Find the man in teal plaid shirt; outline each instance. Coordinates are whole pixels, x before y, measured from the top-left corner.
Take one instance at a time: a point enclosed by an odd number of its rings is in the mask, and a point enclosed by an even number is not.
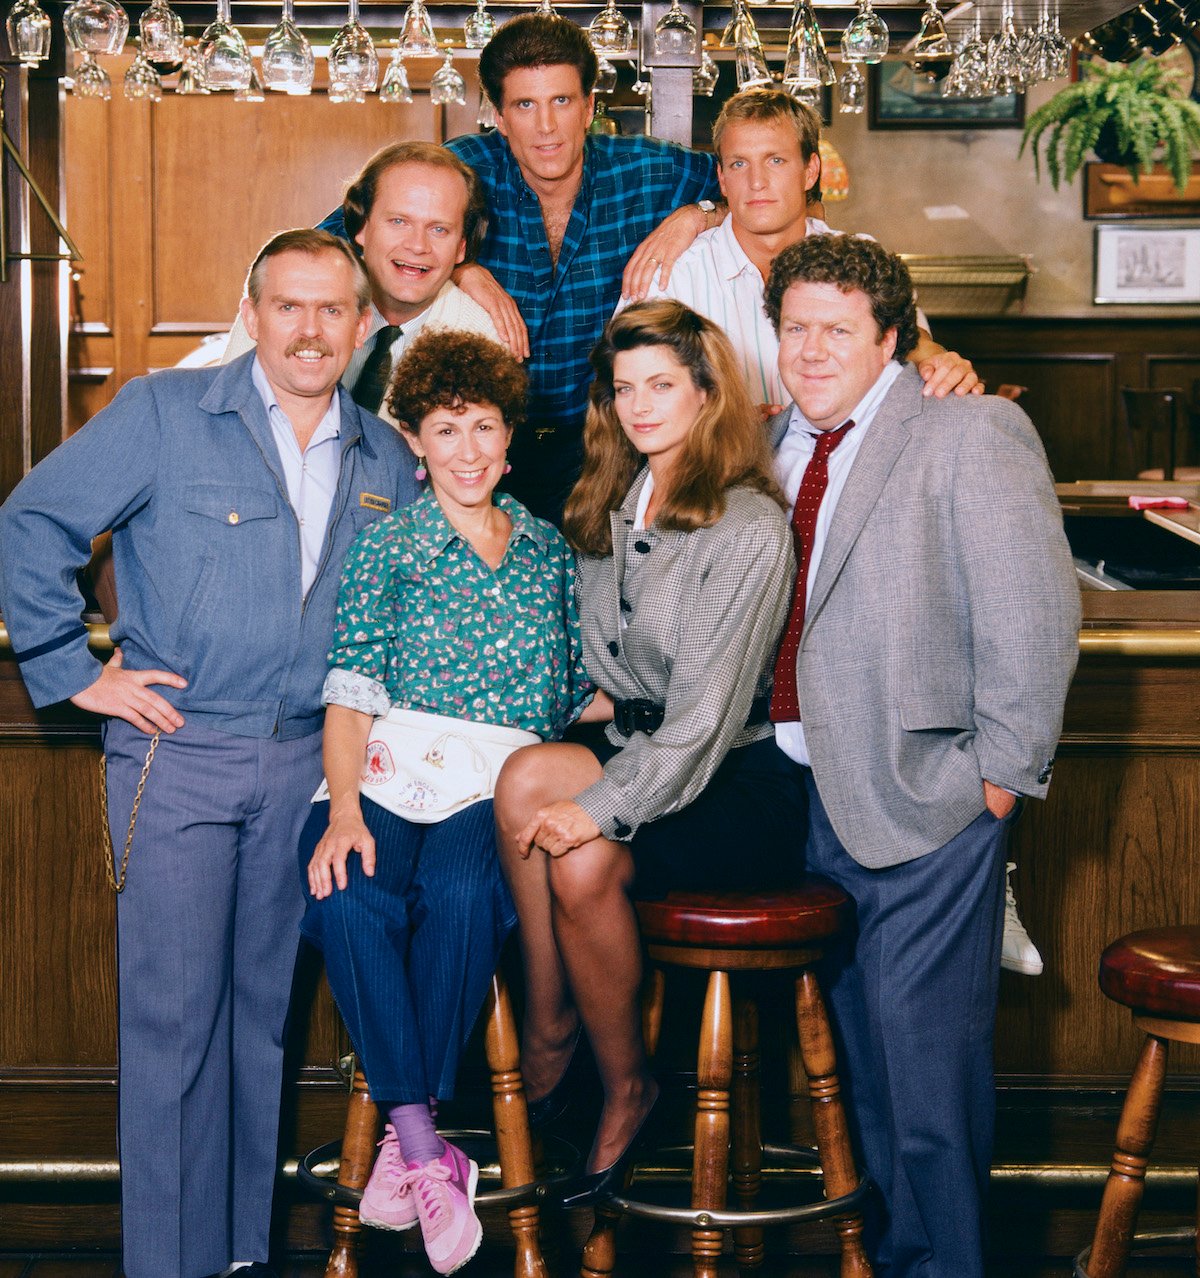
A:
[[[588,356],[622,295],[641,296],[660,266],[666,275],[677,256],[721,215],[712,202],[720,198],[713,157],[653,138],[589,135],[597,60],[585,32],[571,20],[533,13],[507,21],[480,55],[480,78],[498,116],[496,133],[459,137],[447,145],[477,173],[488,204],[488,231],[475,263],[459,269],[455,281],[491,312],[499,332],[516,355],[527,357],[530,382],[529,427],[513,444],[510,490],[535,513],[557,521],[581,463],[581,437],[591,373]],[[340,209],[322,225],[340,233]]]

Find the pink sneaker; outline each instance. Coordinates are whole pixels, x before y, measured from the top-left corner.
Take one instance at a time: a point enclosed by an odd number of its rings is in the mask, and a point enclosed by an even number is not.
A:
[[[393,1231],[405,1231],[418,1223],[417,1207],[409,1187],[409,1177],[398,1143],[393,1125],[387,1123],[383,1140],[379,1144],[379,1151],[367,1185],[363,1192],[359,1209],[359,1217],[362,1224]]]
[[[403,1181],[415,1203],[428,1259],[434,1270],[443,1275],[453,1274],[474,1256],[482,1241],[483,1231],[474,1209],[474,1203],[479,1172],[477,1164],[454,1145],[445,1142],[445,1152],[440,1157],[425,1164],[410,1164]]]

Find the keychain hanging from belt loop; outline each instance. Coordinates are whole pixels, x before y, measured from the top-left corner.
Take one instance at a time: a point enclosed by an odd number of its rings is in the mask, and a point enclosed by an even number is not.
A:
[[[106,874],[109,885],[118,895],[124,890],[127,870],[140,805],[155,753],[162,733],[156,731],[152,738],[136,789],[118,877],[115,865],[115,852],[110,830],[107,799],[107,761],[103,750],[99,761],[103,839],[106,859]]]
[[[25,163],[17,146],[9,135],[5,126],[4,100],[5,76],[0,70],[0,138],[2,149],[12,160],[68,250],[66,254],[48,254],[9,252],[8,245],[7,189],[0,181],[0,284],[8,282],[8,262],[19,260],[57,262],[62,261],[79,262],[83,260],[81,253]]]

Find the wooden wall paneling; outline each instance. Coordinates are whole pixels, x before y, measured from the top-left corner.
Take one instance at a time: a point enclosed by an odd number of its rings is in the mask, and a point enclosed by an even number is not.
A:
[[[28,340],[24,300],[28,267],[15,261],[9,264],[7,282],[0,285],[0,458],[0,500],[5,498],[26,471],[30,441]],[[0,34],[0,69],[4,74],[3,100],[5,127],[23,153],[27,153],[25,141],[27,73],[10,58],[4,38]],[[7,244],[0,247],[0,251],[19,251],[23,243],[25,204],[21,179],[16,166],[6,154],[0,157],[0,182],[7,215]]]
[[[65,366],[69,264],[60,260],[30,263],[31,310],[30,355],[31,384],[30,415],[30,455],[34,464],[56,447],[65,436],[66,392]],[[29,134],[28,163],[35,180],[61,220],[65,211],[61,177],[61,106],[63,95],[59,80],[57,58],[29,73]],[[51,221],[33,197],[29,198],[30,252],[57,256],[67,251]]]
[[[31,741],[27,747],[4,750],[0,839],[8,849],[42,849],[42,855],[9,856],[7,903],[0,926],[0,941],[5,957],[7,1011],[0,1021],[0,1069],[54,1069],[115,1066],[116,993],[114,950],[116,908],[103,872],[96,748],[84,746],[45,749]]]
[[[1121,474],[1113,455],[1115,428],[1113,412],[1115,371],[1113,355],[1082,353],[1048,353],[1032,349],[996,355],[972,351],[971,358],[990,391],[1005,383],[1027,387],[1018,403],[1032,419],[1043,440],[1054,477],[1059,482]]]
[[[159,338],[227,329],[235,314],[248,265],[263,242],[281,228],[315,224],[340,203],[345,184],[377,148],[395,140],[430,136],[433,110],[426,95],[401,108],[371,98],[365,104],[336,104],[321,94],[302,98],[271,93],[263,104],[235,104],[227,96],[166,98],[155,108],[148,169],[152,192],[148,241],[154,266],[151,322],[155,365],[172,362],[159,356]]]
[[[1103,1082],[1122,1087],[1142,1039],[1127,1011],[1101,995],[1096,978],[1100,953],[1111,940],[1135,928],[1191,922],[1200,916],[1200,875],[1192,851],[1200,834],[1200,760],[1195,756],[1073,746],[1067,741],[1060,748],[1053,783],[1044,803],[1029,803],[1014,832],[1011,855],[1018,867],[1014,884],[1023,920],[1046,961],[1044,973],[1035,980],[1003,974],[996,1041],[996,1070],[1005,1080],[1066,1086]],[[1172,1045],[1172,1085],[1184,1085],[1200,1071],[1200,1049]]]

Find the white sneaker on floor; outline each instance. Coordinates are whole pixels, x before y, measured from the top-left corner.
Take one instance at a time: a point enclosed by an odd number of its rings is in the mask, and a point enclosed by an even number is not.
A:
[[[1001,967],[1024,975],[1035,976],[1043,972],[1043,962],[1039,952],[1029,936],[1019,917],[1010,877],[1016,866],[1012,862],[1006,864],[1006,888],[1001,960]]]

